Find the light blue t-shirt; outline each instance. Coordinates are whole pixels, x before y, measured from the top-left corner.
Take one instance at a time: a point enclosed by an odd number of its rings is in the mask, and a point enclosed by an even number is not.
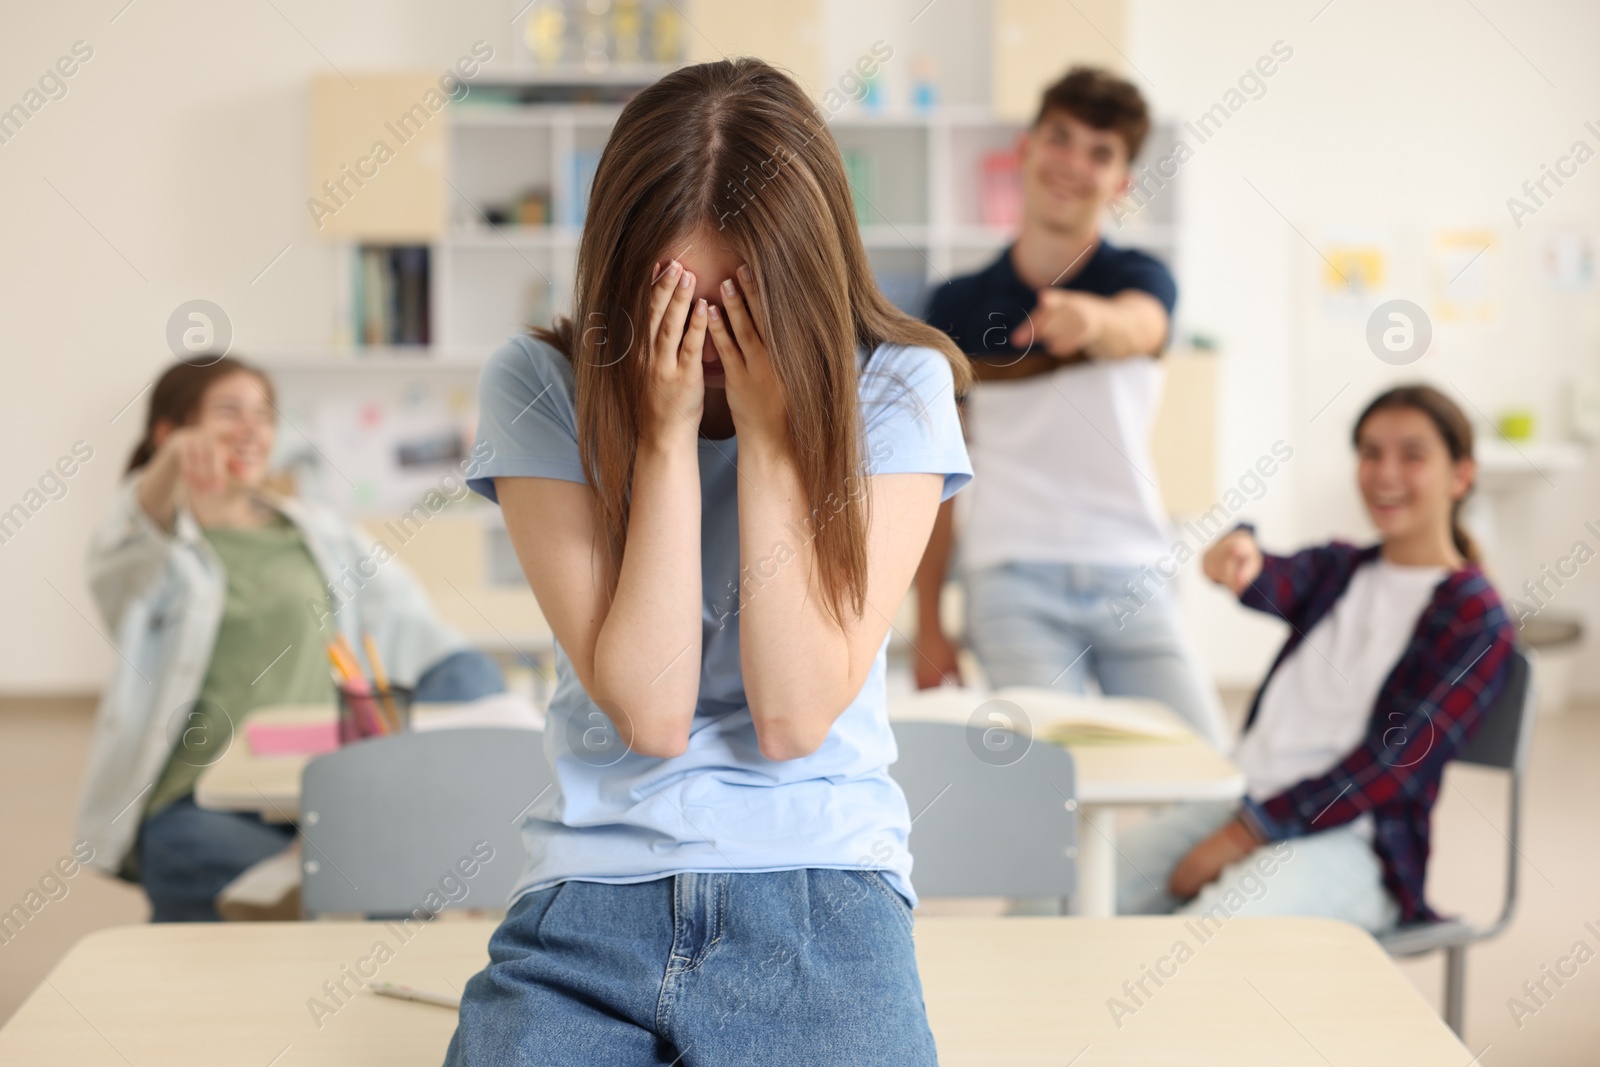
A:
[[[627,884],[692,871],[769,871],[816,867],[878,869],[914,905],[907,840],[910,822],[905,796],[886,770],[898,755],[885,708],[885,638],[861,692],[837,720],[817,752],[799,759],[772,762],[761,755],[741,679],[738,618],[740,570],[737,501],[737,438],[698,440],[702,506],[702,663],[698,702],[686,753],[666,760],[627,751],[609,721],[584,690],[558,642],[555,652],[557,683],[548,711],[545,748],[558,785],[533,804],[522,825],[530,860],[512,898],[570,879]],[[576,428],[573,367],[553,347],[526,334],[508,341],[489,359],[481,380],[476,454],[493,449],[468,486],[495,501],[494,477],[550,477],[584,483]],[[945,500],[972,479],[947,360],[937,349],[884,344],[876,350],[859,379],[867,473],[928,472],[943,474]]]

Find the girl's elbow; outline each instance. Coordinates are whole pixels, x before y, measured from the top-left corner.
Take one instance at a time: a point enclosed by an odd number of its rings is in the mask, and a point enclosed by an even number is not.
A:
[[[759,751],[766,760],[780,762],[804,758],[813,754],[821,747],[836,716],[829,716],[826,722],[821,721],[814,715],[807,715],[798,710],[787,710],[776,713],[758,711],[752,706],[752,718],[755,724]]]
[[[636,732],[628,744],[629,750],[641,756],[659,759],[672,759],[683,755],[688,749],[689,731],[685,730],[679,732],[658,731],[647,735]]]
[[[820,748],[822,738],[812,738],[793,731],[778,731],[770,728],[764,731],[758,729],[758,746],[762,757],[771,762],[783,762],[804,758],[813,754]]]
[[[694,712],[692,703],[687,709],[651,705],[638,701],[621,701],[607,695],[600,695],[591,690],[591,698],[609,721],[617,739],[630,751],[642,756],[665,759],[681,756],[688,748]]]

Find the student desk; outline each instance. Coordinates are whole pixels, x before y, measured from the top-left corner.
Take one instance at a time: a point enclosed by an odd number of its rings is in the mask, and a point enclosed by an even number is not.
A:
[[[1245,793],[1245,780],[1238,768],[1194,734],[1173,711],[1154,701],[1074,697],[1078,703],[1103,709],[1124,705],[1136,710],[1140,718],[1181,732],[1182,740],[1107,742],[1067,746],[1075,761],[1078,823],[1078,892],[1075,900],[1076,912],[1087,917],[1109,917],[1115,914],[1117,861],[1116,808],[1238,798]],[[890,718],[969,723],[973,710],[983,703],[987,694],[975,690],[952,687],[925,691],[908,700],[890,700]],[[1051,716],[1018,696],[1024,711],[1032,717],[1035,735],[1049,726]]]
[[[1192,734],[1181,742],[1127,742],[1069,746],[1076,762],[1079,826],[1077,911],[1088,917],[1108,917],[1115,913],[1116,877],[1116,808],[1189,801],[1235,799],[1244,793],[1244,780],[1237,768]],[[259,812],[267,822],[291,821],[298,817],[301,775],[309,756],[255,756],[241,734],[216,762],[202,772],[194,793],[198,806],[219,810]],[[973,706],[971,691],[953,689],[935,703],[920,699],[909,714],[891,700],[890,718],[952,718],[965,722]],[[253,721],[304,722],[331,719],[335,711],[330,707],[264,708],[250,715]],[[419,723],[451,705],[417,705],[413,712]],[[1182,725],[1174,713],[1147,702],[1143,712]]]
[[[215,762],[203,769],[195,785],[196,806],[217,810],[258,812],[267,822],[291,822],[298,816],[301,776],[304,766],[312,757],[308,755],[256,756],[251,749],[241,728],[235,734],[230,745]],[[251,714],[246,721],[291,724],[330,722],[336,718],[335,706],[308,706],[263,707]]]
[[[930,917],[916,919],[915,940],[928,1013],[943,1067],[1002,1063],[1008,1067],[1172,1063],[1249,1065],[1392,1063],[1409,1067],[1463,1067],[1472,1058],[1368,935],[1349,925],[1316,919],[1234,918],[1200,931],[1180,918]],[[490,921],[447,920],[406,929],[380,923],[172,924],[107,929],[78,941],[0,1032],[0,1064],[72,1063],[76,1067],[126,1067],[131,1064],[313,1067],[320,1064],[438,1067],[455,1024],[454,1011],[376,996],[345,973],[454,993],[486,962]],[[323,985],[343,978],[351,995],[330,999]],[[311,998],[321,998],[325,1010],[313,1016]],[[1189,947],[1181,962],[1172,954],[1180,942]]]
[[[259,756],[252,752],[242,727],[222,755],[202,771],[195,785],[195,801],[198,806],[215,810],[258,812],[266,822],[289,822],[298,819],[302,772],[311,755]],[[470,723],[460,720],[463,715],[473,715],[469,705],[443,703],[413,704],[412,711],[413,728],[421,730],[437,729],[453,724],[452,719],[462,725],[536,726],[534,722],[514,721],[502,713],[486,712]],[[332,722],[337,714],[333,704],[264,707],[250,713],[246,721],[291,724]]]

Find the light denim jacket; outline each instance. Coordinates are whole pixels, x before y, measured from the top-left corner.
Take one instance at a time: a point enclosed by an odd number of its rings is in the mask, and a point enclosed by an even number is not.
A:
[[[100,700],[77,822],[77,836],[94,847],[93,866],[115,874],[135,842],[147,793],[162,772],[174,744],[172,725],[198,696],[208,670],[225,603],[226,581],[223,565],[190,512],[180,505],[171,535],[159,527],[142,508],[136,495],[137,475],[124,478],[113,510],[93,536],[87,558],[91,589],[119,653]],[[330,509],[304,501],[263,497],[299,528],[329,591],[329,611],[322,621],[330,640],[335,626],[359,647],[362,631],[371,633],[394,683],[410,686],[428,666],[468,645],[464,635],[438,618],[420,585],[387,545],[374,540]]]

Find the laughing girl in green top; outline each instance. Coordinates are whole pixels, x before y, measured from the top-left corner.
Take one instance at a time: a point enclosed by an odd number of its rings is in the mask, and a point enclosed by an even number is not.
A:
[[[401,562],[375,553],[372,541],[327,508],[270,493],[264,483],[276,433],[275,391],[264,374],[239,360],[221,358],[202,366],[180,362],[155,384],[145,428],[114,508],[96,534],[89,555],[91,587],[118,647],[118,662],[102,696],[79,819],[79,834],[95,848],[94,865],[143,883],[156,921],[216,919],[215,897],[235,876],[290,844],[295,827],[249,814],[201,809],[192,795],[201,772],[236,742],[243,718],[255,708],[277,704],[330,704],[335,697],[324,649],[337,632],[355,641],[370,632],[396,684],[413,685],[418,700],[465,700],[504,689],[497,667],[439,619]],[[373,557],[387,560],[367,579]]]

